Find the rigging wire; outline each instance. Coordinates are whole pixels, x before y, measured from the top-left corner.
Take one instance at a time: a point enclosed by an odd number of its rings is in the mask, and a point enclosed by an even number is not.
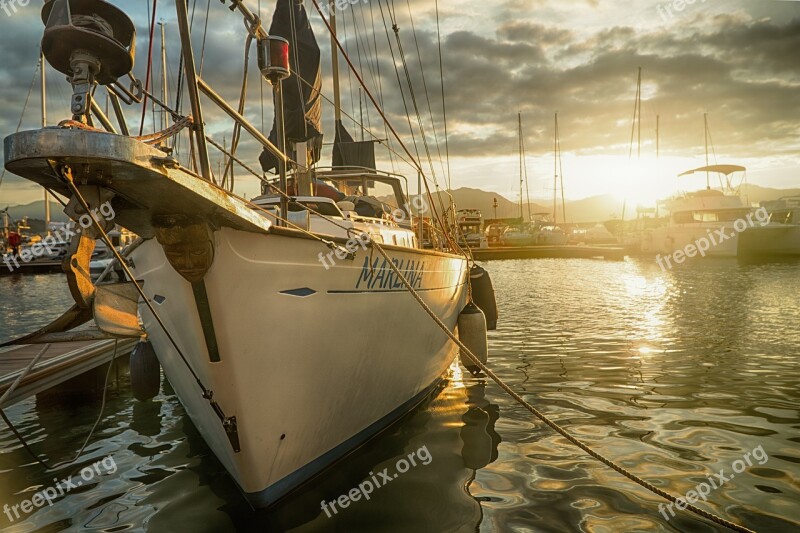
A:
[[[434,118],[427,84],[422,59],[422,55],[420,49],[410,4],[410,0],[406,0],[410,21],[416,49],[424,91],[430,118],[434,140],[436,145],[439,161],[442,168],[443,175],[446,174],[439,141]]]
[[[149,41],[148,50],[148,54],[145,83],[144,86],[145,90],[150,90],[152,63],[152,58],[154,34],[156,12],[157,10],[157,0],[153,0],[152,16],[150,10],[150,0],[147,0]],[[142,114],[140,123],[139,136],[143,134],[144,123],[146,116],[148,98],[144,94],[142,105]]]
[[[349,41],[347,29],[347,21],[345,16],[341,17],[342,25],[344,49],[343,53],[349,56]],[[355,115],[355,106],[353,96],[352,75],[351,70],[348,69],[347,73],[348,75],[348,90],[350,98],[351,106],[350,110],[353,115]]]
[[[442,106],[444,129],[445,151],[447,166],[447,172],[446,176],[447,180],[448,190],[452,190],[450,159],[449,147],[447,114],[446,110],[445,87],[443,65],[443,60],[441,34],[441,30],[440,26],[438,0],[435,0],[435,7],[437,34],[439,66],[440,72],[441,88]]]
[[[413,162],[409,161],[389,145],[387,147],[390,154],[394,154],[399,159],[407,164],[416,171],[418,167]],[[372,139],[372,140],[381,144],[390,141],[390,138],[387,133],[387,139],[382,139],[377,136],[370,130],[366,130],[366,132]],[[348,114],[344,109],[340,107],[340,111],[347,119],[351,120],[355,123],[361,125],[356,118]],[[333,106],[335,106],[335,102],[329,97],[320,91],[320,96],[327,102]],[[313,84],[300,76],[301,82],[312,88],[313,88]]]
[[[359,71],[364,72],[361,49],[361,38],[359,37],[357,20],[355,16],[355,7],[350,9],[353,22],[353,31],[356,43],[356,50],[358,59]],[[364,126],[363,128],[362,98],[360,88],[359,89],[358,97],[359,101],[359,107],[361,119],[360,118],[361,126],[361,136],[363,141]],[[369,108],[367,108],[367,114],[366,118],[368,127],[371,128],[369,113]],[[374,83],[374,73],[372,72],[370,63],[368,62],[369,71],[373,78]]]
[[[250,49],[255,38],[255,30],[260,24],[260,18],[252,27],[248,27],[246,21],[245,24],[248,30],[248,34],[245,45],[243,75],[238,108],[237,110],[240,115],[244,114],[247,93]],[[232,159],[228,158],[225,167],[222,180],[222,188],[233,192],[235,184],[235,177]],[[235,121],[231,143],[231,153],[235,155],[240,141],[242,125],[237,121]]]
[[[410,94],[427,159],[431,170],[432,179],[437,191],[437,197],[444,217],[447,217],[448,209],[445,208],[433,163],[432,157],[415,93],[408,65],[402,45],[402,41],[399,34],[399,27],[397,23],[396,13],[394,10],[394,0],[392,0],[392,6],[390,10],[389,5],[389,0],[386,0],[387,6],[387,11],[389,13],[399,52]]]
[[[382,79],[380,69],[380,64],[378,52],[378,48],[375,25],[375,21],[372,2],[369,3],[371,25],[372,31],[373,46],[375,53],[375,58],[376,72],[378,83],[378,96],[381,107],[384,107],[384,101],[382,83]],[[393,151],[391,147],[391,140],[385,120],[384,123],[384,128],[389,150],[389,155],[392,171],[396,173],[396,169],[394,159],[392,156]],[[417,192],[421,195],[421,190]]]
[[[363,88],[366,94],[376,109],[388,126],[400,145],[411,160],[415,162],[418,173],[426,188],[426,193],[431,201],[431,207],[435,218],[440,224],[443,229],[447,228],[443,220],[438,213],[428,184],[428,180],[421,166],[411,153],[406,145],[393,126],[389,123],[385,113],[363,80],[338,38],[333,31],[330,24],[324,15],[319,5],[318,0],[312,0],[315,7],[338,49],[342,54],[349,68]],[[463,255],[469,255],[469,251],[464,251],[452,238],[449,232],[443,233],[447,239],[451,249],[460,251]],[[441,202],[441,196],[439,195],[440,204]]]
[[[416,96],[410,72],[403,48],[399,32],[399,27],[397,23],[396,13],[394,11],[394,0],[392,0],[392,7],[389,13],[398,48],[399,53],[406,79],[420,134],[431,171],[431,175],[438,192],[439,187],[437,181],[431,153]],[[388,5],[388,0],[387,0],[387,10],[389,10]],[[442,203],[442,209],[444,212],[444,207]],[[442,201],[439,194],[440,203]]]
[[[204,29],[201,47],[200,63],[199,67],[198,74],[202,77],[204,63],[204,56],[207,36],[208,30],[208,26],[210,10],[210,4],[211,0],[208,0],[207,5],[204,27]]]
[[[42,54],[40,49],[39,56],[27,95],[26,96],[18,124],[16,128],[15,133],[19,132],[21,128],[27,107],[37,79],[38,79],[39,74],[42,63]],[[0,186],[1,188],[6,172],[5,165],[3,165],[2,173],[0,173]]]
[[[394,68],[398,85],[400,92],[409,129],[412,139],[417,160],[420,159],[420,156],[415,134],[411,122],[410,113],[402,83],[397,66],[397,62],[395,56],[386,20],[381,3],[378,3],[380,9],[388,45],[392,58],[392,64]],[[388,10],[388,2],[387,4],[387,12]],[[417,170],[421,171],[421,168]]]

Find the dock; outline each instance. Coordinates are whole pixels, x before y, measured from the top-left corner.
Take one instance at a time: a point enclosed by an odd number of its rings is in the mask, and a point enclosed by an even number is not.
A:
[[[37,394],[75,384],[78,379],[94,370],[98,369],[110,361],[114,353],[114,340],[101,340],[52,344],[33,370],[27,375],[13,392],[4,406],[9,406]],[[6,392],[23,370],[42,349],[44,345],[24,345],[0,349],[0,396]],[[137,339],[119,339],[117,348],[116,359],[124,358],[127,362],[127,356],[136,344]]]
[[[47,261],[41,260],[27,263],[19,261],[19,269],[15,263],[12,263],[12,269],[4,262],[0,261],[0,276],[4,276],[18,274],[60,273],[63,273],[62,261]]]
[[[566,258],[601,259],[623,261],[627,253],[624,248],[612,246],[559,245],[550,246],[531,246],[475,248],[471,250],[474,258],[479,261],[513,259],[533,259]]]

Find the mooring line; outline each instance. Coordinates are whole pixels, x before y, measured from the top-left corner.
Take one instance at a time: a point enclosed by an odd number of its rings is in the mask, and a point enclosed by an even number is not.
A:
[[[514,399],[540,420],[580,449],[612,469],[651,492],[673,503],[678,504],[678,498],[653,485],[647,481],[637,476],[599,453],[592,450],[589,446],[570,434],[558,424],[552,421],[545,415],[524,399],[484,364],[461,342],[424,301],[415,290],[379,244],[372,241],[372,245],[384,258],[406,288],[425,311],[457,346],[468,359]],[[755,533],[754,531],[727,520],[712,513],[695,506],[691,503],[682,501],[686,509],[700,516],[734,531],[745,533]]]
[[[88,444],[103,416],[106,404],[108,385],[111,370],[115,363],[117,355],[118,339],[114,339],[114,349],[106,374],[104,382],[101,404],[98,414],[90,430],[81,447],[72,460],[67,461],[63,461],[51,466],[46,460],[39,457],[33,450],[21,433],[11,421],[1,407],[2,403],[0,401],[0,417],[6,424],[23,447],[35,461],[49,471],[54,470],[62,466],[70,465],[76,462],[84,452]],[[48,343],[36,358],[40,357],[50,345]]]

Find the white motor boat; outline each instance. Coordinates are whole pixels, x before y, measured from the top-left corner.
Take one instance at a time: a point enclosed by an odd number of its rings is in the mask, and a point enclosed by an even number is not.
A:
[[[706,188],[708,189],[687,193],[663,203],[668,213],[668,221],[666,225],[649,230],[642,236],[641,249],[643,253],[667,255],[695,244],[699,239],[713,237],[715,243],[704,252],[704,257],[737,257],[740,228],[734,227],[738,220],[754,221],[754,208],[744,204],[739,195],[732,192]],[[727,177],[736,172],[744,172],[746,168],[736,165],[713,165],[688,171],[680,175],[701,172],[714,172],[723,174]]]

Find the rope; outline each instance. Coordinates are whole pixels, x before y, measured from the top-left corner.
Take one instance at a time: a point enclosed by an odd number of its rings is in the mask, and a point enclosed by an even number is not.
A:
[[[381,246],[373,241],[372,245],[386,261],[401,282],[423,309],[458,347],[467,358],[515,400],[545,424],[592,457],[646,489],[674,503],[678,502],[677,498],[635,475],[589,447],[589,446],[571,435],[559,425],[551,420],[524,399],[509,386],[474,355],[452,332],[423,300]],[[734,531],[746,533],[754,533],[752,530],[729,521],[686,502],[686,509],[705,518]]]
[[[82,27],[84,29],[100,34],[109,38],[114,39],[113,27],[106,21],[95,14],[91,15],[72,15],[72,23],[76,26]]]
[[[17,378],[0,398],[0,409],[6,401],[18,386],[35,366],[51,345],[48,343],[38,352],[27,366],[23,370]]]
[[[100,409],[94,423],[80,449],[72,460],[59,462],[51,467],[46,460],[40,458],[33,450],[2,409],[0,409],[0,415],[9,428],[20,442],[25,450],[31,455],[33,459],[47,470],[53,470],[57,468],[75,463],[83,453],[103,416],[106,403],[108,383],[112,368],[117,357],[118,340],[114,340],[114,350],[107,370],[103,387],[103,391]],[[49,347],[49,343],[45,348]]]
[[[149,145],[153,145],[178,134],[183,129],[192,125],[193,121],[192,116],[183,117],[174,124],[165,130],[144,135],[130,137]],[[72,119],[67,119],[59,122],[58,126],[67,129],[78,129],[86,131],[90,131],[104,133],[108,133],[106,131]]]

